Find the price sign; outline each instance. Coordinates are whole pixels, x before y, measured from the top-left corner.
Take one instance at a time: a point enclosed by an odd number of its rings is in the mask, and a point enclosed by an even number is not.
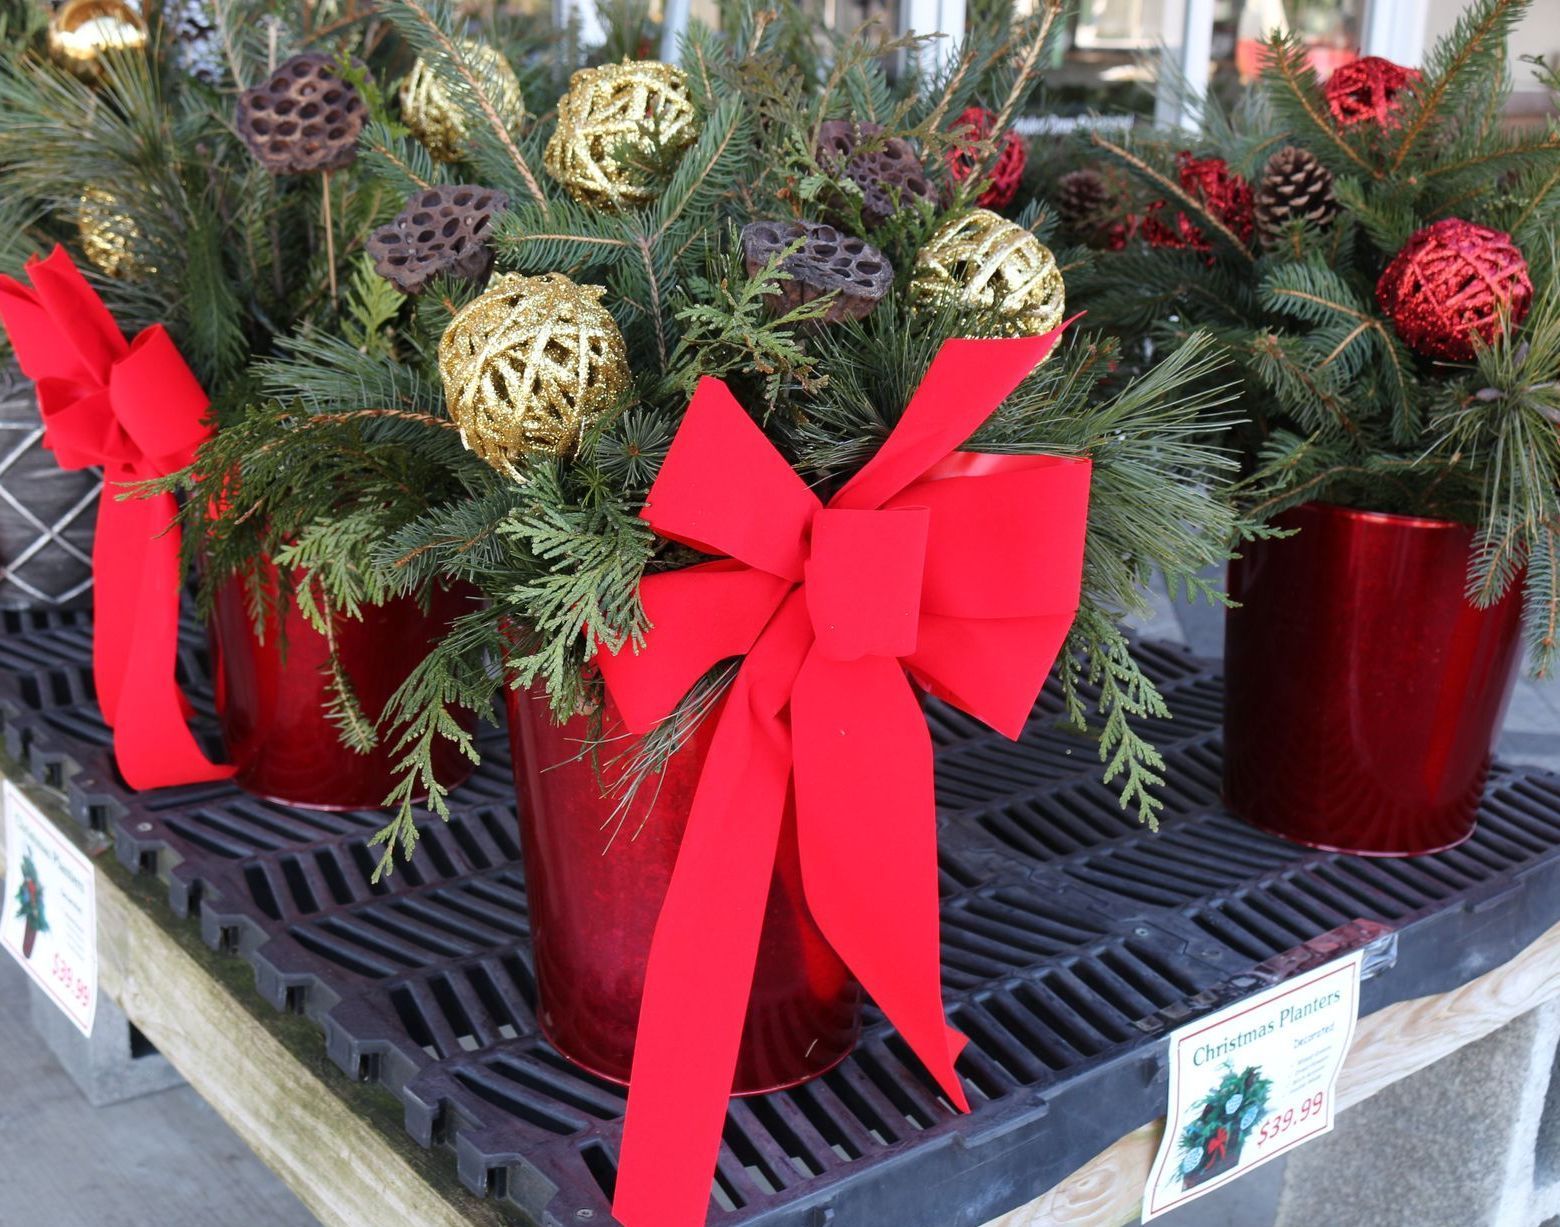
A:
[[[0,787],[0,800],[4,810],[6,870],[0,917],[0,943],[85,1035],[91,1034],[97,998],[97,963],[94,867],[88,857],[66,838],[8,779]]]
[[[1165,1134],[1145,1188],[1142,1221],[1147,1221],[1229,1182],[1244,1172],[1333,1128],[1336,1081],[1351,1042],[1357,1017],[1363,950],[1355,953],[1284,982],[1179,1029],[1170,1036],[1169,1095]]]

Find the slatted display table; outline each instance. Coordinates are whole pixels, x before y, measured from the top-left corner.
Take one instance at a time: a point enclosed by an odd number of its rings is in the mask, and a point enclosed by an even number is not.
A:
[[[1163,1034],[1183,1021],[1357,944],[1368,948],[1361,1028],[1339,1092],[1347,1105],[1560,993],[1560,779],[1535,770],[1496,768],[1474,839],[1445,854],[1404,860],[1369,860],[1300,850],[1245,827],[1218,807],[1220,682],[1214,669],[1173,646],[1144,649],[1176,716],[1150,730],[1168,760],[1167,812],[1158,835],[1138,828],[1099,781],[1094,744],[1058,728],[1059,700],[1047,691],[1017,746],[944,707],[932,707],[941,818],[944,984],[951,1021],[972,1040],[961,1064],[975,1111],[953,1114],[888,1025],[871,1014],[858,1052],[816,1083],[731,1105],[710,1220],[721,1227],[965,1227],[1132,1221],[1166,1093]],[[457,795],[452,822],[425,821],[418,860],[375,885],[369,840],[383,815],[292,810],[218,784],[134,795],[116,781],[90,688],[89,627],[80,617],[6,614],[0,652],[4,768],[98,859],[102,987],[326,1224],[607,1223],[623,1092],[564,1063],[538,1035],[509,766],[501,739],[489,740],[485,766]],[[205,660],[191,626],[180,667],[198,708],[210,714]]]

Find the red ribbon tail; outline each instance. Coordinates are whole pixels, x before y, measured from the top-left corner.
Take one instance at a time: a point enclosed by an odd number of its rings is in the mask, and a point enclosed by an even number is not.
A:
[[[118,488],[113,477],[106,473],[98,502],[93,549],[94,605],[100,616],[95,619],[93,634],[93,669],[95,694],[105,722],[111,729],[117,726],[126,661],[133,655],[135,631],[129,616],[130,600],[140,586],[141,533],[144,516],[135,505],[122,503],[117,498]]]
[[[753,712],[751,676],[745,671],[738,676],[721,715],[691,809],[668,893],[653,936],[639,1021],[613,1210],[624,1227],[697,1227],[706,1220],[727,1105],[730,1096],[788,792],[790,772],[790,746],[781,720]]]
[[[94,679],[105,720],[114,730],[115,758],[125,783],[137,790],[231,777],[234,768],[210,762],[185,724],[184,699],[176,681],[180,587],[179,533],[175,530],[163,531],[176,510],[172,496],[120,501],[117,486],[107,479],[100,503],[94,554],[95,603],[102,615],[94,624]]]
[[[939,903],[932,748],[923,713],[897,659],[871,655],[849,662],[829,660],[814,650],[800,670],[791,699],[799,845],[808,904],[821,931],[960,1111],[969,1109],[954,1063],[965,1038],[947,1025],[941,997]]]

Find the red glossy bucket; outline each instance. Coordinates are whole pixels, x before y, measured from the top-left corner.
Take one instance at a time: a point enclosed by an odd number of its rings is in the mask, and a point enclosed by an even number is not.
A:
[[[1241,605],[1227,615],[1225,647],[1225,800],[1233,812],[1259,827],[1307,845],[1368,855],[1413,855],[1454,846],[1472,833],[1493,747],[1513,685],[1521,652],[1521,600],[1515,589],[1491,609],[1478,609],[1464,598],[1473,531],[1454,522],[1387,515],[1312,502],[1281,515],[1278,525],[1300,531],[1296,537],[1250,544],[1230,569],[1230,596]]]
[[[615,1082],[628,1081],[650,942],[676,859],[686,818],[713,731],[712,718],[671,759],[662,773],[646,780],[625,812],[617,813],[617,798],[603,795],[602,778],[613,779],[613,764],[594,765],[580,750],[592,724],[585,716],[555,725],[543,698],[511,689],[508,706],[538,996],[537,1021],[554,1048],[579,1066]],[[814,1078],[840,1061],[852,1048],[859,1030],[861,990],[817,929],[803,898],[795,840],[784,836],[768,903],[735,1080],[735,1094],[762,1093]],[[619,726],[611,707],[605,714],[608,730]],[[731,974],[727,968],[711,966],[711,977]]]
[[[229,760],[237,767],[236,784],[265,799],[311,808],[339,810],[381,807],[396,782],[395,764],[401,757],[386,736],[369,753],[358,753],[344,744],[327,714],[329,647],[326,638],[310,626],[290,601],[282,635],[273,619],[262,640],[255,632],[241,581],[235,578],[218,592],[209,630],[218,677],[218,709]],[[333,629],[339,655],[364,712],[375,719],[414,666],[444,632],[451,619],[470,607],[471,593],[438,588],[425,612],[414,599],[398,598],[378,607],[364,607],[362,620],[338,618]],[[471,765],[452,744],[441,740],[434,752],[440,780],[452,786],[470,774]]]

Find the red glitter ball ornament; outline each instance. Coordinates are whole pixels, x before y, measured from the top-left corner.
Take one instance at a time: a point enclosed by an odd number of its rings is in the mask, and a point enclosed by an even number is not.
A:
[[[1223,223],[1243,244],[1250,244],[1254,228],[1253,191],[1244,177],[1231,171],[1223,158],[1196,158],[1188,151],[1181,151],[1176,158],[1180,186]],[[1150,205],[1143,220],[1142,234],[1151,247],[1188,248],[1207,255],[1214,247],[1203,230],[1182,211],[1170,219],[1168,202],[1161,200]]]
[[[1341,128],[1372,121],[1383,130],[1397,125],[1396,111],[1402,106],[1402,91],[1422,79],[1420,72],[1377,56],[1366,56],[1341,66],[1331,74],[1324,87],[1324,95],[1333,116]]]
[[[1009,129],[1002,137],[1000,154],[989,172],[986,188],[975,202],[982,208],[1000,209],[1010,204],[1016,195],[1027,160],[1026,146],[1017,133]],[[953,131],[973,141],[987,141],[991,135],[997,116],[984,108],[972,107],[965,110],[952,124]],[[955,182],[963,182],[975,172],[979,163],[973,146],[961,145],[950,148],[947,154],[949,172]]]
[[[1465,361],[1474,357],[1474,337],[1490,344],[1502,327],[1502,315],[1513,327],[1524,319],[1531,305],[1533,289],[1525,259],[1508,234],[1460,219],[1448,218],[1417,231],[1386,268],[1376,286],[1377,301],[1390,318],[1400,338],[1418,354],[1446,360]]]

